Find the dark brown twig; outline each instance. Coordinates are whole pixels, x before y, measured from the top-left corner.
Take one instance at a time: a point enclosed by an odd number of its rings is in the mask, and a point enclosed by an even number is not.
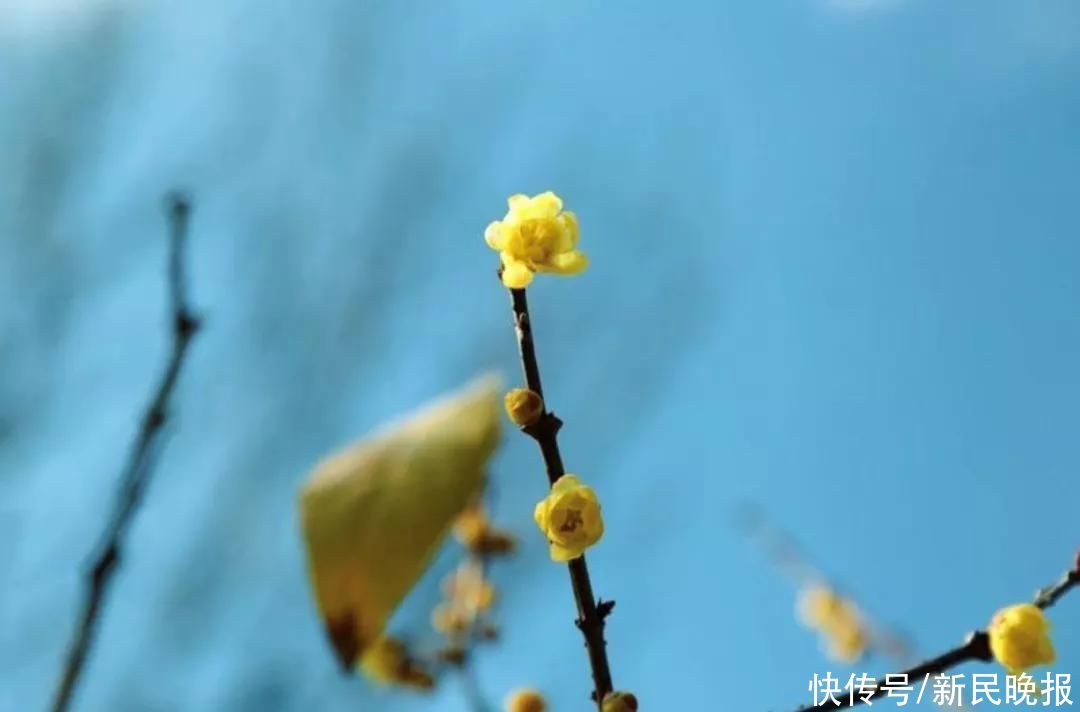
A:
[[[120,560],[124,538],[150,479],[168,414],[168,405],[190,343],[198,329],[199,323],[186,301],[183,256],[190,206],[186,198],[172,193],[167,200],[167,209],[170,226],[170,241],[168,275],[172,344],[171,355],[142,419],[139,430],[122,473],[119,494],[87,575],[85,596],[78,624],[68,647],[64,669],[57,686],[51,708],[53,712],[64,712],[69,708],[92,644],[108,588]]]
[[[604,696],[613,690],[612,677],[607,657],[604,635],[605,619],[615,605],[613,601],[597,600],[594,596],[584,554],[568,563],[570,577],[578,612],[576,623],[583,635],[590,663],[594,685],[593,698],[598,707]],[[544,398],[536,355],[525,289],[510,289],[512,309],[523,373],[527,388]],[[565,472],[557,442],[557,434],[563,422],[545,407],[545,412],[535,424],[522,429],[537,442],[542,453],[549,482],[553,485]]]
[[[982,629],[970,634],[963,644],[897,675],[908,681],[925,678],[929,675],[940,673],[965,662],[974,661],[988,662],[993,660],[990,644],[989,634]],[[1045,610],[1057,601],[1070,589],[1080,585],[1080,554],[1071,570],[1066,573],[1058,582],[1037,592],[1033,604]],[[855,706],[872,698],[889,688],[880,684],[870,688],[861,694],[851,695],[837,701],[833,699],[826,700],[826,704],[801,707],[797,712],[812,712],[816,710],[845,708]]]

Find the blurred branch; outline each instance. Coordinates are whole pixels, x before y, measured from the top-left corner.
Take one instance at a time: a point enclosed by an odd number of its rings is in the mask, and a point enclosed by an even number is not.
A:
[[[120,560],[124,538],[150,479],[167,419],[169,402],[190,344],[198,329],[199,322],[187,303],[185,293],[184,248],[191,205],[186,198],[178,194],[170,194],[167,199],[167,211],[170,228],[168,275],[172,346],[166,367],[146,409],[121,478],[119,493],[87,575],[85,595],[78,624],[68,647],[64,669],[56,690],[51,709],[55,712],[63,712],[68,709],[84,668],[99,620],[107,591]]]
[[[969,634],[963,644],[897,675],[903,675],[905,680],[924,679],[929,675],[940,673],[965,662],[974,661],[989,662],[993,660],[989,635],[985,630],[979,630]],[[1056,602],[1070,589],[1080,585],[1080,552],[1071,570],[1067,571],[1059,581],[1052,585],[1038,591],[1033,602],[1038,608],[1047,609]],[[812,712],[823,709],[837,709],[851,707],[871,699],[888,688],[879,684],[860,694],[836,702],[828,699],[824,705],[812,705],[799,708],[797,712]]]
[[[466,703],[471,712],[493,712],[494,708],[485,697],[473,668],[465,661],[460,666],[458,671],[463,687]],[[473,651],[469,649],[466,654],[471,655]]]
[[[473,712],[494,712],[495,708],[486,697],[475,670],[474,657],[480,644],[495,641],[498,636],[498,629],[490,617],[490,606],[496,603],[492,587],[492,599],[485,606],[482,594],[465,595],[466,623],[462,631],[448,630],[449,644],[442,652],[442,660],[456,669],[460,679],[467,707]],[[484,495],[464,517],[470,526],[454,525],[460,528],[458,538],[466,549],[464,564],[474,571],[481,590],[485,586],[491,586],[490,573],[495,558],[510,554],[516,546],[513,538],[507,533],[492,527],[487,513],[494,510],[494,487],[488,482]],[[454,590],[452,595],[460,596],[462,592]]]
[[[583,634],[592,672],[594,687],[593,697],[598,707],[606,694],[612,691],[613,686],[604,637],[605,619],[614,607],[614,601],[595,600],[585,557],[583,555],[567,563],[578,612],[576,624]],[[522,368],[527,388],[544,398],[535,350],[525,289],[510,289],[511,303]],[[544,460],[549,482],[553,485],[565,472],[556,437],[563,422],[545,407],[545,412],[535,424],[522,429],[538,443]]]
[[[823,585],[835,592],[843,594],[844,590],[840,583],[817,567],[792,535],[767,517],[764,511],[756,504],[744,503],[736,510],[734,518],[736,528],[748,539],[759,545],[775,567],[790,578],[798,589],[814,585]],[[900,633],[867,613],[863,607],[859,606],[868,634],[868,650],[879,652],[898,665],[910,664],[918,660],[910,642]]]

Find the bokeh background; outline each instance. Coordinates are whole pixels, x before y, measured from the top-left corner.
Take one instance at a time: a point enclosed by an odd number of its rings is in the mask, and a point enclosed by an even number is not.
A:
[[[593,482],[603,498],[609,534],[589,557],[598,594],[619,601],[608,632],[616,684],[636,691],[646,709],[786,709],[806,701],[812,673],[853,671],[824,660],[814,636],[796,626],[791,585],[729,525],[733,506],[757,501],[872,613],[904,630],[922,653],[938,652],[1062,573],[1080,541],[1080,309],[1080,5],[1070,0],[771,0],[767,2],[358,2],[354,0],[0,0],[0,710],[44,710],[73,624],[84,565],[103,522],[141,407],[166,357],[163,192],[184,186],[195,199],[190,248],[193,299],[206,319],[175,398],[168,445],[134,529],[75,708],[82,711],[465,710],[460,686],[451,679],[429,698],[382,691],[337,672],[307,592],[294,496],[305,473],[326,452],[486,369],[517,377],[509,308],[481,233],[511,193],[556,189],[579,215],[593,267],[580,279],[538,279],[530,298],[549,401],[566,421],[563,440],[568,466]],[[584,710],[589,684],[565,573],[550,563],[529,515],[545,484],[534,446],[510,432],[496,462],[497,519],[522,535],[522,553],[497,569],[504,639],[477,658],[477,677],[492,701],[522,683],[546,690],[558,711]],[[1080,669],[1080,596],[1053,609],[1061,673]],[[437,596],[437,571],[415,591],[394,626],[420,636]],[[854,670],[885,673],[888,663],[869,659]]]

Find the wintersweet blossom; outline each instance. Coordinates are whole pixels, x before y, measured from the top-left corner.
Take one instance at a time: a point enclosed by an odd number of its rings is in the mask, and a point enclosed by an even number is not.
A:
[[[565,474],[554,483],[548,496],[537,504],[534,511],[535,522],[550,542],[550,555],[553,561],[565,562],[578,558],[601,538],[604,528],[599,501],[593,489],[585,485],[574,475]]]
[[[490,521],[482,504],[475,503],[458,516],[453,525],[453,531],[456,539],[474,554],[484,557],[507,555],[516,548],[516,539],[510,532],[494,527]]]
[[[869,640],[868,632],[862,616],[855,604],[827,586],[820,584],[813,584],[804,589],[800,595],[798,605],[798,614],[803,624],[819,633],[830,657],[838,661],[850,663],[860,658],[866,650]]]
[[[521,194],[512,195],[508,200],[508,211],[503,219],[492,222],[484,232],[487,245],[500,253],[502,264],[502,280],[505,286],[512,289],[523,289],[530,284],[536,272],[570,275],[584,271],[589,264],[585,254],[576,249],[579,237],[578,221],[574,213],[563,210],[563,202],[554,192],[548,191],[531,197]]]
[[[997,661],[1011,674],[1016,675],[1032,667],[1052,664],[1055,660],[1055,650],[1049,635],[1051,626],[1042,609],[1030,603],[1024,603],[1003,608],[994,615],[988,629],[991,651]]]
[[[452,572],[443,579],[442,585],[445,596],[450,600],[459,601],[465,608],[476,611],[488,610],[495,599],[495,589],[485,577],[482,566],[477,561],[467,560],[461,564]]]

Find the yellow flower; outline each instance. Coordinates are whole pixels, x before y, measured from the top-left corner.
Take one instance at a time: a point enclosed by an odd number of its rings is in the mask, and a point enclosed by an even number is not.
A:
[[[998,611],[994,616],[988,630],[991,650],[995,658],[1011,674],[1015,675],[1031,667],[1052,664],[1055,660],[1055,651],[1049,635],[1050,624],[1041,608],[1032,604],[1026,603],[1007,607]]]
[[[360,662],[361,669],[369,678],[381,684],[401,686],[425,691],[433,688],[434,682],[432,675],[419,664],[410,654],[404,643],[395,638],[384,636],[365,651]]]
[[[449,636],[459,635],[467,631],[471,625],[474,617],[473,613],[465,608],[457,602],[442,602],[432,611],[431,620],[432,627],[439,632]]]
[[[544,402],[540,395],[527,388],[514,388],[506,393],[504,399],[504,405],[508,416],[512,422],[521,427],[532,425],[536,423],[544,411]]]
[[[465,546],[471,549],[479,544],[489,529],[489,521],[485,509],[478,503],[470,506],[458,516],[453,525],[453,532],[456,538]]]
[[[468,611],[478,612],[490,608],[495,598],[495,588],[485,579],[482,566],[474,561],[468,560],[459,565],[456,570],[447,576],[443,581],[443,589],[446,596],[450,601],[458,603]]]
[[[851,664],[861,659],[868,647],[869,642],[865,628],[856,625],[837,628],[827,635],[827,653],[829,657],[840,662]]]
[[[485,556],[505,555],[513,551],[516,545],[515,537],[509,532],[494,528],[491,524],[482,505],[476,502],[461,513],[455,521],[453,527],[453,531],[456,538],[473,553]]]
[[[605,695],[601,706],[602,712],[637,712],[638,708],[638,702],[635,696],[629,692],[619,691],[614,691]]]
[[[535,690],[530,688],[526,688],[514,692],[506,698],[505,706],[506,712],[546,712],[547,708],[547,704],[545,699],[542,694]]]
[[[585,270],[589,263],[585,254],[576,249],[579,237],[579,228],[575,213],[562,210],[562,200],[550,190],[532,197],[520,194],[508,198],[508,212],[502,220],[492,222],[484,232],[487,245],[500,253],[502,264],[502,280],[505,286],[512,289],[523,289],[531,283],[535,271],[566,275],[576,274]]]
[[[553,561],[564,562],[580,557],[585,550],[597,542],[602,536],[604,529],[599,502],[593,488],[583,485],[575,475],[565,474],[556,481],[547,497],[536,505],[534,512],[535,521],[550,543],[550,555]]]
[[[830,657],[838,661],[850,663],[859,659],[868,647],[869,635],[862,617],[855,604],[824,585],[814,584],[803,590],[798,600],[798,614],[803,624],[819,633]]]

